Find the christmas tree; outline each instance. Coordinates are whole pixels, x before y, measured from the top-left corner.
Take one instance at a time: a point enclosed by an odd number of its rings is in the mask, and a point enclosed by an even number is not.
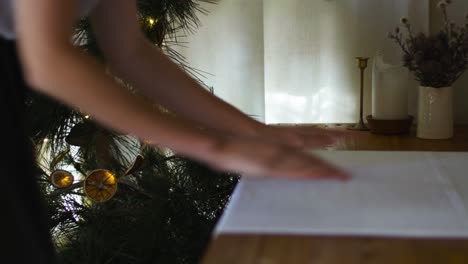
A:
[[[218,173],[194,161],[174,155],[170,150],[157,148],[130,136],[120,134],[100,126],[89,116],[44,96],[31,92],[27,99],[29,133],[36,149],[38,178],[50,218],[50,226],[60,263],[197,263],[210,238],[212,230],[239,178],[237,175]],[[190,67],[182,56],[170,46],[178,45],[180,38],[195,31],[200,23],[196,14],[207,12],[200,6],[200,2],[215,3],[209,0],[138,0],[140,25],[147,37],[185,70],[201,82],[202,72]],[[104,62],[87,20],[83,19],[78,25],[74,42],[87,52]],[[121,82],[123,86],[134,89]]]

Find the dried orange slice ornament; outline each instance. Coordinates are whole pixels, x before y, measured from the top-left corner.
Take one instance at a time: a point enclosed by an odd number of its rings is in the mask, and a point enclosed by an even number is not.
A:
[[[55,170],[51,175],[50,177],[50,181],[53,186],[59,189],[67,188],[68,187],[72,185],[74,181],[74,177],[70,172],[63,170]]]
[[[84,190],[86,195],[93,200],[97,202],[103,202],[107,201],[112,198],[115,194],[117,190],[117,180],[114,174],[107,170],[94,170],[87,176],[84,182]]]

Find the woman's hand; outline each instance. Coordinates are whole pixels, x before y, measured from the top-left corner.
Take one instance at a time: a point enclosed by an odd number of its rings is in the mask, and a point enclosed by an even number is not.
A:
[[[298,149],[257,139],[235,138],[231,138],[219,142],[208,155],[203,155],[207,163],[216,169],[233,172],[238,172],[248,176],[264,177],[266,176],[286,178],[325,179],[345,180],[349,177],[348,174],[320,159],[309,154],[305,153]]]
[[[296,126],[280,126],[260,125],[256,131],[254,138],[258,138],[267,141],[278,144],[282,144],[290,147],[302,149],[314,149],[328,147],[345,138],[349,134],[345,131],[329,129],[324,129],[316,127]]]

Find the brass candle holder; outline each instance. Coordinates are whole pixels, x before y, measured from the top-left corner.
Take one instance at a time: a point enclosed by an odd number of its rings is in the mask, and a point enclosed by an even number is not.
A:
[[[357,63],[360,70],[360,107],[359,122],[348,128],[348,129],[353,130],[361,131],[365,131],[369,130],[367,126],[366,126],[364,122],[363,111],[363,107],[364,87],[364,72],[368,65],[368,62],[369,58],[363,57],[356,57]]]

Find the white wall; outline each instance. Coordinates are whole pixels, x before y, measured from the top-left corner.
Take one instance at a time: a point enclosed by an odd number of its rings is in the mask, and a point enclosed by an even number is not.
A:
[[[455,121],[458,123],[468,124],[468,71],[464,76],[454,84],[454,107]],[[455,0],[452,6],[449,10],[449,17],[453,20],[458,23],[466,23],[465,16],[468,12],[468,1],[464,0]],[[436,32],[440,29],[443,24],[443,17],[437,7],[438,0],[431,0],[431,31]]]

